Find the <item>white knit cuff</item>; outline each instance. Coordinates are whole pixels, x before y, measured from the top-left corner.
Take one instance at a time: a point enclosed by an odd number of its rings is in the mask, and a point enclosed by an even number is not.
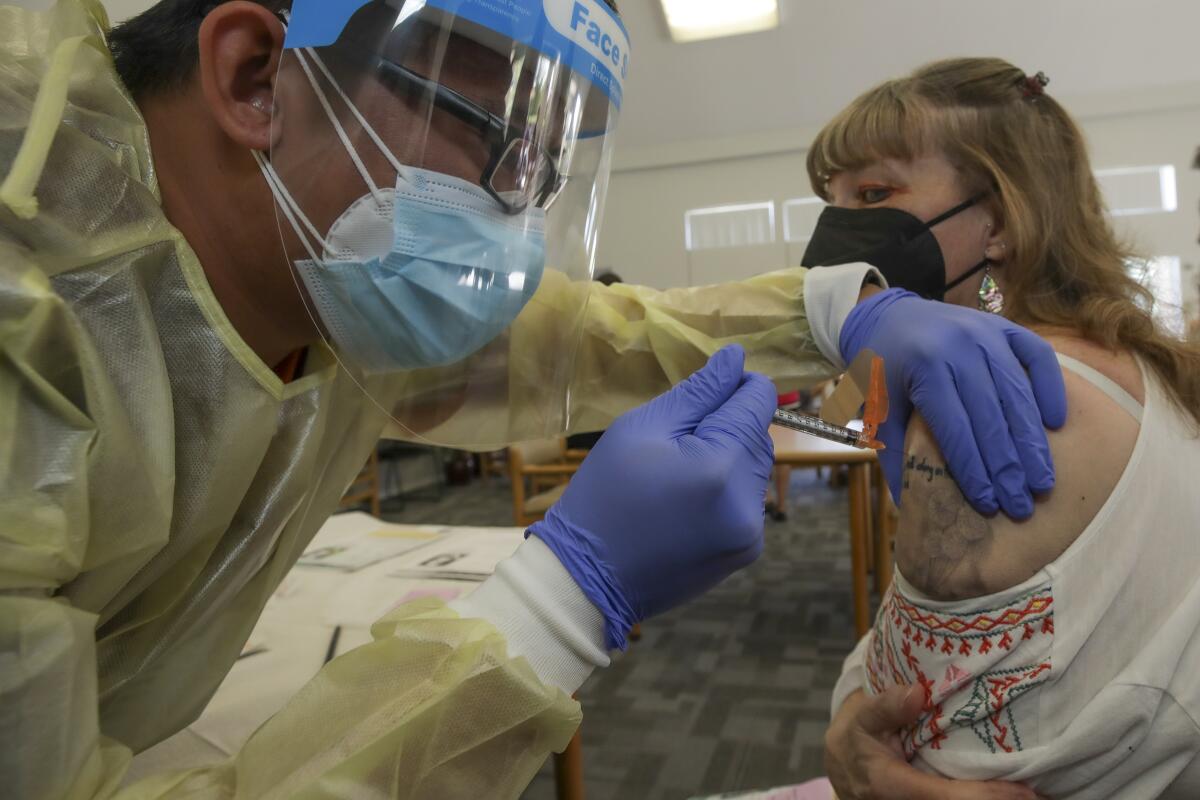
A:
[[[809,269],[805,276],[804,297],[806,314],[815,343],[822,355],[840,371],[847,367],[840,351],[840,339],[842,328],[848,316],[858,302],[864,284],[871,278],[884,288],[888,286],[879,271],[867,263]]]
[[[469,596],[453,601],[450,605],[460,616],[482,619],[492,624],[507,640],[509,656],[526,658],[543,682],[573,695],[595,668],[611,663],[604,648],[604,619],[550,549],[537,537],[528,537],[512,556],[499,564],[494,574]]]

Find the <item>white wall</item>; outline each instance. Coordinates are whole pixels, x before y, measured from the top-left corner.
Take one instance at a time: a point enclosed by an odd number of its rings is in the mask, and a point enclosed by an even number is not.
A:
[[[1095,162],[1100,167],[1142,164],[1175,164],[1179,206],[1175,213],[1124,217],[1114,220],[1117,230],[1131,241],[1139,253],[1152,256],[1178,256],[1182,262],[1182,285],[1185,313],[1192,320],[1200,317],[1200,171],[1191,169],[1192,161],[1200,142],[1200,105],[1196,107],[1142,116],[1121,116],[1093,121],[1087,128]]]
[[[777,224],[777,242],[773,247],[753,248],[749,254],[742,248],[703,251],[693,254],[693,275],[689,277],[689,255],[685,249],[683,215],[689,209],[748,202],[775,201],[777,207],[790,198],[809,194],[802,148],[791,152],[718,160],[657,168],[642,168],[615,173],[611,182],[599,247],[597,268],[612,268],[626,280],[661,288],[713,282],[715,266],[722,264],[729,268],[731,277],[743,277],[784,267],[788,263],[782,239],[782,223]]]
[[[661,288],[745,277],[797,263],[803,246],[784,246],[781,218],[775,245],[743,250],[709,251],[688,256],[684,246],[683,216],[688,209],[746,202],[775,201],[778,211],[786,200],[811,194],[804,167],[805,147],[818,130],[812,127],[786,131],[769,131],[714,141],[701,129],[687,142],[651,147],[619,147],[600,240],[597,269],[613,268],[627,280]],[[1177,169],[1179,204],[1175,214],[1119,218],[1116,225],[1148,255],[1179,256],[1183,263],[1184,300],[1193,317],[1200,317],[1200,244],[1200,173],[1190,169],[1192,156],[1200,142],[1200,85],[1192,83],[1172,87],[1090,95],[1063,101],[1081,122],[1090,141],[1096,168],[1173,163]],[[154,0],[104,0],[112,21],[119,21],[150,7]],[[721,113],[716,105],[708,114]]]
[[[781,222],[775,246],[686,253],[684,242],[684,212],[693,208],[774,200],[779,209],[787,199],[811,195],[804,164],[805,148],[816,130],[805,130],[720,141],[698,141],[687,145],[623,152],[619,149],[599,245],[597,269],[612,268],[627,280],[661,288],[738,278],[795,264],[803,247],[785,247]],[[1133,239],[1142,253],[1154,256],[1179,256],[1184,264],[1184,298],[1197,313],[1197,283],[1200,279],[1200,171],[1191,170],[1191,161],[1200,141],[1200,87],[1191,85],[1151,96],[1089,97],[1068,105],[1086,130],[1096,169],[1146,165],[1175,164],[1179,201],[1176,213],[1117,218],[1117,230]]]
[[[152,6],[156,0],[103,0],[103,4],[109,16],[111,22],[116,23],[138,14]]]

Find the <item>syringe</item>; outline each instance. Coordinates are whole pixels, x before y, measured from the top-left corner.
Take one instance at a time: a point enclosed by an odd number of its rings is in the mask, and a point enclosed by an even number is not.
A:
[[[879,450],[884,448],[882,443],[873,439],[866,432],[831,424],[817,417],[778,409],[774,413],[772,422],[777,425],[841,444],[863,449]]]

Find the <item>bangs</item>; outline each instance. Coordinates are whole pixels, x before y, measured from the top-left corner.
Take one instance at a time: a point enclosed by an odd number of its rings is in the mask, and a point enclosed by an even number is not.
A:
[[[911,91],[908,78],[882,84],[859,97],[825,126],[812,143],[807,156],[807,166],[812,189],[823,199],[828,200],[827,183],[835,175],[841,172],[856,170],[883,159],[911,160],[937,147],[934,139],[933,108]]]

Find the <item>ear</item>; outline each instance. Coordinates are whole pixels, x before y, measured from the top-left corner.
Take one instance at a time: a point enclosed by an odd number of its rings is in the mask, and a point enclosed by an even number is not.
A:
[[[985,206],[989,219],[985,249],[985,257],[993,263],[999,265],[1004,263],[1008,257],[1008,238],[1004,223],[1003,211],[998,202],[992,201]]]
[[[229,138],[242,147],[267,152],[272,144],[272,120],[273,86],[283,50],[285,31],[282,22],[263,6],[246,0],[235,0],[217,5],[205,18],[199,32],[199,61],[198,72],[203,96],[216,122]]]

